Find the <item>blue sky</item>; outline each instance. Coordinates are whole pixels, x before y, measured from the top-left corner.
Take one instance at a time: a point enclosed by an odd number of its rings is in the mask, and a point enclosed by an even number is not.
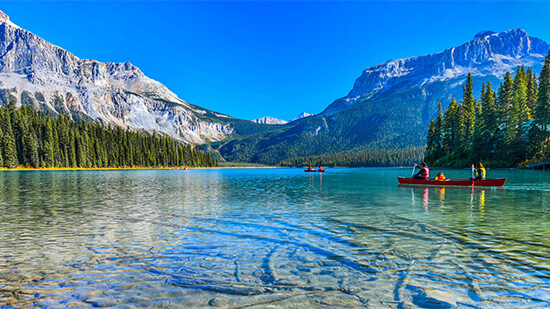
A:
[[[335,100],[346,95],[364,69],[389,60],[434,53],[465,43],[482,30],[503,31],[521,27],[531,35],[550,42],[550,2],[534,1],[428,1],[424,2],[408,1],[215,1],[0,1],[0,8],[14,23],[71,52],[80,58],[89,58],[107,62],[132,62],[149,77],[162,83],[187,102],[243,119],[251,119],[267,116],[289,120],[303,112],[318,113]]]

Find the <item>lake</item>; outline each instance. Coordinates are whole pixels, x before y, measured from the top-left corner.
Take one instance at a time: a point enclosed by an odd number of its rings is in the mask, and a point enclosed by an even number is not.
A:
[[[396,176],[410,176],[412,169],[386,168],[328,169],[324,175],[304,173],[302,169],[210,169],[206,170],[22,171],[0,172],[0,306],[88,307],[95,306],[139,307],[248,307],[252,308],[370,307],[548,307],[550,299],[550,172],[523,170],[488,170],[488,178],[509,178],[504,188],[495,188],[398,186]],[[447,178],[468,178],[470,170],[445,170]]]

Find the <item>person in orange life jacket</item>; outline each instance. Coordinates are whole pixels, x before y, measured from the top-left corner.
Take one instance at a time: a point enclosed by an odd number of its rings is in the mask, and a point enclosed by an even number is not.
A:
[[[436,177],[435,180],[440,181],[444,181],[445,179],[445,177],[443,173],[441,172],[439,172]]]
[[[415,163],[415,167],[419,167],[420,169],[420,171],[412,177],[414,178],[412,179],[418,179],[427,180],[429,177],[429,168],[426,162],[422,162],[420,166]]]

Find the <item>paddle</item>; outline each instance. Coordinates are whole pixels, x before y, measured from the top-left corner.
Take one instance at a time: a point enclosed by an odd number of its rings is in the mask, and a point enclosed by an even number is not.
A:
[[[411,179],[414,175],[415,170],[416,166],[416,163],[413,165],[413,169],[411,175]]]
[[[475,171],[474,164],[472,164],[472,181],[476,180],[475,179]]]

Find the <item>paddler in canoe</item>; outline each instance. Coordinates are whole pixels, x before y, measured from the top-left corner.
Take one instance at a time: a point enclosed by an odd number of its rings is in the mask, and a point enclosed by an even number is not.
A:
[[[424,180],[428,180],[429,178],[429,168],[426,162],[422,162],[420,166],[415,163],[414,166],[420,168],[420,170],[418,173],[414,174],[412,178],[415,179]]]
[[[478,162],[473,170],[474,176],[469,179],[472,180],[485,180],[486,174],[486,170],[482,163],[480,162]]]

